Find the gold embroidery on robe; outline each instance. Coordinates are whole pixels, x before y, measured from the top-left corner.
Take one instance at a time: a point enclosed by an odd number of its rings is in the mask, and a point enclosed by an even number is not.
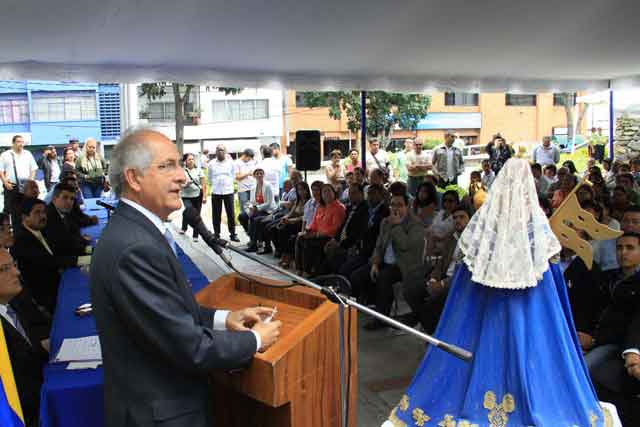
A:
[[[456,427],[456,422],[453,417],[454,416],[449,415],[445,415],[443,420],[438,423],[438,426],[443,427]]]
[[[425,414],[423,410],[419,408],[415,408],[412,413],[412,416],[414,420],[416,425],[420,427],[424,426],[426,422],[430,420],[430,417]]]
[[[604,418],[604,427],[613,427],[614,423],[613,421],[613,417],[610,412],[608,408],[601,407],[602,410]]]
[[[392,411],[388,419],[394,427],[407,427],[407,424],[403,421],[399,419],[396,413],[397,413],[398,407],[397,407],[392,410]]]
[[[488,419],[491,427],[506,427],[508,422],[508,414],[513,412],[515,409],[515,402],[513,396],[510,394],[505,394],[500,404],[498,404],[496,395],[491,391],[487,391],[484,396],[484,400],[483,405],[485,409],[489,410]]]
[[[596,424],[597,421],[599,417],[594,413],[591,411],[590,410],[589,415],[590,427],[597,427]]]
[[[409,398],[407,395],[403,395],[400,402],[399,401],[398,407],[401,411],[405,412],[409,408],[410,402]]]

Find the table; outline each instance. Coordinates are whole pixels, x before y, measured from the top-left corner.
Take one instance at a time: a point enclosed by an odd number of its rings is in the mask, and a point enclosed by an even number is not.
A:
[[[103,368],[66,371],[67,363],[48,363],[44,369],[44,381],[41,391],[41,400],[40,417],[41,427],[102,427],[104,423],[103,392]],[[79,317],[74,314],[75,308],[81,304],[90,302],[90,293],[88,276],[78,268],[72,268],[65,271],[61,278],[56,311],[53,319],[50,337],[51,359],[56,355],[64,339],[84,337],[97,334],[94,316]],[[178,258],[185,274],[191,284],[194,294],[207,285],[209,281],[185,253],[178,247]],[[96,205],[97,199],[85,199],[85,212],[89,215],[97,215],[100,224],[84,228],[82,232],[92,237],[93,244],[95,244],[107,222],[107,213],[105,209]],[[102,200],[112,205],[114,200]]]

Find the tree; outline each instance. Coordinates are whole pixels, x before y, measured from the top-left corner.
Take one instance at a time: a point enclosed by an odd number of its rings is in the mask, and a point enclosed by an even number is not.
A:
[[[586,114],[588,107],[588,103],[584,108],[580,109],[577,121],[574,128],[574,110],[577,93],[568,93],[564,92],[556,95],[559,101],[564,108],[566,116],[567,136],[567,142],[569,143],[574,140],[575,136],[574,129],[580,129],[583,120]]]
[[[382,137],[386,141],[390,140],[394,128],[398,126],[403,129],[415,130],[419,122],[426,117],[432,99],[429,95],[414,94],[392,93],[380,91],[371,91],[366,93],[367,131],[368,136]],[[360,128],[361,110],[360,99],[361,95],[359,91],[336,91],[334,92],[306,92],[302,93],[305,105],[312,108],[321,107],[329,107],[329,117],[337,120],[341,119],[343,113],[346,114],[349,130],[356,133]]]
[[[174,95],[175,113],[176,146],[180,155],[183,155],[184,139],[184,133],[185,115],[192,91],[195,86],[190,84],[161,82],[157,83],[145,83],[140,86],[140,96],[146,96],[150,100],[154,100],[162,97],[166,95],[167,87],[171,86]],[[214,88],[206,87],[207,91],[213,89],[225,93],[225,95],[241,93],[242,89],[237,88],[219,87]]]

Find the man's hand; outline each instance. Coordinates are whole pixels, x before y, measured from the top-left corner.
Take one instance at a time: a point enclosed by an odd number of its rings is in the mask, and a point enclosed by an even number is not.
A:
[[[46,350],[48,352],[50,352],[50,342],[49,338],[47,338],[40,341],[42,348]]]
[[[280,329],[282,325],[282,321],[272,321],[268,323],[257,322],[253,327],[252,330],[260,335],[262,347],[258,350],[261,352],[264,352],[276,342],[280,335]]]
[[[14,184],[9,181],[5,181],[4,184],[5,189],[9,191],[13,190],[14,186]]]
[[[388,218],[389,218],[389,222],[394,225],[400,224],[402,222],[402,218],[397,211],[392,210]]]
[[[593,338],[591,335],[584,333],[578,331],[577,333],[580,344],[583,351],[587,351],[593,348]]]
[[[205,196],[203,196],[202,201],[203,206],[205,203],[206,205],[207,199],[207,197]]]
[[[226,329],[234,331],[246,331],[265,318],[273,314],[273,309],[266,307],[255,307],[251,308],[247,308],[238,311],[230,312],[226,320]]]
[[[440,295],[445,291],[445,287],[442,281],[438,280],[431,278],[428,283],[428,288],[430,296],[435,297]]]
[[[629,353],[625,355],[625,367],[627,370],[628,374],[638,380],[640,380],[640,355],[633,353]]]
[[[373,264],[370,271],[370,277],[374,283],[376,281],[379,274],[379,268],[378,264]]]

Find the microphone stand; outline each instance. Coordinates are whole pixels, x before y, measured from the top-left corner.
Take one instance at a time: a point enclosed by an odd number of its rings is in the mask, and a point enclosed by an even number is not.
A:
[[[447,343],[415,329],[387,316],[381,314],[351,299],[350,297],[340,294],[332,288],[321,286],[311,281],[290,272],[280,267],[272,265],[258,257],[247,253],[240,249],[225,242],[222,246],[226,249],[239,254],[272,270],[282,274],[292,279],[294,283],[300,284],[316,290],[322,293],[331,301],[344,307],[350,306],[396,328],[404,331],[426,342],[439,348],[464,361],[470,361],[473,356],[472,353],[455,345]]]

